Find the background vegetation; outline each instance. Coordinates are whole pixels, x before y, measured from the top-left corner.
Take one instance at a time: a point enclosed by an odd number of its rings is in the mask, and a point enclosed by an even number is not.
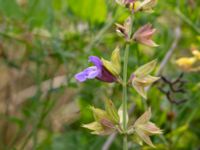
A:
[[[120,86],[115,87],[111,84],[105,84],[96,80],[88,81],[83,84],[77,84],[73,76],[88,65],[87,60],[89,55],[96,55],[108,58],[114,48],[118,45],[124,48],[123,39],[116,35],[114,23],[123,21],[127,16],[126,10],[118,6],[113,0],[0,0],[0,112],[0,149],[5,150],[29,150],[33,149],[42,150],[86,150],[101,149],[108,137],[99,137],[91,134],[80,126],[84,123],[91,122],[92,118],[89,106],[93,104],[97,107],[103,107],[103,100],[106,97],[113,97],[113,101],[120,104],[122,92]],[[176,59],[185,56],[191,56],[190,48],[200,49],[200,0],[174,0],[162,1],[160,0],[155,8],[155,12],[151,15],[145,14],[137,14],[134,18],[138,20],[133,24],[135,29],[147,22],[152,23],[157,30],[154,40],[161,46],[154,48],[150,48],[139,45],[131,47],[129,63],[129,74],[138,66],[147,62],[157,57],[160,65],[169,53],[171,59],[167,59],[160,71],[160,74],[170,80],[176,79],[183,71],[175,63]],[[161,81],[153,86],[148,94],[149,98],[147,102],[151,104],[153,115],[153,121],[164,130],[163,136],[152,138],[158,150],[196,150],[200,148],[200,77],[199,72],[185,72],[183,78],[186,82],[184,86],[184,92],[173,94],[173,101],[187,100],[177,104],[171,100],[158,88],[161,87],[165,90],[169,90],[169,86]],[[137,96],[134,90],[130,90],[131,95],[128,100],[135,104],[134,110],[131,115],[137,116],[143,112],[145,106],[140,96]],[[121,149],[122,143],[121,137],[117,136],[111,145],[110,149]],[[146,146],[142,147],[130,142],[131,149],[151,149]]]

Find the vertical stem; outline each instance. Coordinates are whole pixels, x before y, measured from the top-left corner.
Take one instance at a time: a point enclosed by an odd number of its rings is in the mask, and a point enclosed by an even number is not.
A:
[[[123,128],[126,133],[127,127],[127,116],[126,118],[127,114],[127,68],[128,64],[129,48],[129,44],[126,44],[125,52],[124,57],[123,75],[123,99],[122,103],[123,109]],[[124,135],[123,146],[123,150],[127,150],[128,149],[127,144],[127,137],[128,136]]]
[[[127,70],[128,62],[129,48],[129,44],[127,44],[125,49],[124,58],[123,74],[123,103],[122,101],[123,109],[123,129],[126,130],[127,126],[127,117],[126,119],[127,113]]]
[[[126,45],[123,61],[124,62],[123,69],[123,99],[122,103],[123,111],[123,129],[125,133],[124,137],[123,138],[123,150],[128,150],[128,141],[126,131],[127,133],[127,115],[128,117],[127,103],[128,99],[127,101],[127,73],[128,61],[129,55],[130,43],[127,42]],[[130,29],[128,34],[128,38],[131,39],[132,30],[132,26],[133,20],[132,15],[130,18]]]
[[[128,146],[127,135],[124,135],[123,140],[123,150],[128,150]]]

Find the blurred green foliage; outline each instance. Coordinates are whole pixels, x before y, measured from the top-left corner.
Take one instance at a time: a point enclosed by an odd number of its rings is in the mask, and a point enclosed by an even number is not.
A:
[[[88,56],[93,55],[97,55],[108,59],[115,46],[120,45],[122,54],[124,49],[123,40],[116,35],[114,23],[122,21],[128,14],[127,10],[118,7],[114,0],[0,0],[0,69],[2,73],[0,77],[1,82],[0,90],[1,88],[0,135],[0,149],[4,150],[25,149],[50,150],[86,150],[101,149],[107,137],[99,137],[91,134],[80,126],[84,123],[91,122],[92,116],[88,106],[93,105],[103,108],[103,99],[110,96],[119,107],[122,95],[120,86],[109,85],[95,80],[85,82],[84,84],[77,84],[73,76],[78,72],[88,65]],[[190,48],[193,46],[200,50],[200,42],[197,37],[200,36],[200,1],[190,0],[173,0],[163,1],[159,0],[157,5],[153,14],[136,14],[134,26],[134,30],[148,22],[152,23],[157,30],[154,40],[161,46],[153,49],[139,45],[135,45],[131,46],[129,62],[129,74],[140,65],[156,58],[161,62],[172,45],[175,37],[175,29],[180,27],[181,33],[181,37],[171,58],[161,74],[169,79],[174,79],[182,72],[175,64],[176,59],[183,56],[190,56]],[[184,78],[187,82],[185,86],[185,93],[178,95],[178,99],[186,99],[186,102],[178,105],[169,102],[164,94],[159,91],[157,85],[153,86],[149,92],[149,98],[147,103],[151,105],[153,114],[153,121],[157,123],[164,131],[163,136],[152,138],[158,150],[196,150],[200,148],[200,91],[200,79],[199,72],[193,73],[185,73]],[[137,95],[133,89],[129,89],[129,102],[137,104],[132,115],[133,120],[143,112],[145,106],[141,98]],[[50,82],[49,87],[45,91],[43,88],[44,81],[50,81],[58,76],[64,76],[65,79],[63,83],[56,86]],[[78,107],[79,111],[75,112],[68,112],[61,116],[58,111],[72,108],[67,106],[74,102]],[[36,92],[29,94],[30,91],[25,91],[26,95],[23,101],[19,94],[16,99],[12,98],[17,93],[33,86]],[[121,137],[119,135],[114,141],[110,149],[122,149]],[[133,143],[130,143],[130,149],[151,149],[147,146],[141,147]],[[5,71],[8,79],[3,76]],[[75,116],[67,120],[64,119],[68,117]]]

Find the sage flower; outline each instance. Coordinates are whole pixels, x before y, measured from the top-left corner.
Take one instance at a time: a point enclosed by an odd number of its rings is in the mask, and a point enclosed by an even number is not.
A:
[[[100,108],[91,107],[95,121],[91,123],[88,124],[84,124],[83,127],[88,129],[92,131],[91,133],[93,134],[102,135],[108,135],[119,130],[119,116],[117,112],[117,110],[114,105],[112,101],[110,100],[106,100],[105,103],[106,110],[98,109]]]
[[[88,79],[93,79],[95,78],[102,81],[110,83],[115,82],[119,79],[118,78],[120,71],[121,68],[120,59],[119,49],[117,47],[113,52],[111,58],[111,62],[104,59],[100,59],[99,57],[95,56],[90,56],[89,58],[89,62],[91,62],[95,65],[87,68],[81,72],[76,74],[75,77],[79,82],[83,82],[87,80]]]
[[[137,119],[134,124],[129,130],[130,130],[134,131],[139,138],[147,144],[153,147],[155,147],[152,142],[150,138],[150,136],[160,134],[162,134],[162,130],[159,129],[154,123],[150,122],[151,114],[152,116],[151,111],[151,109],[149,108],[146,112]]]
[[[152,25],[151,24],[147,24],[141,27],[135,32],[133,36],[133,40],[134,40],[140,43],[151,47],[155,47],[158,46],[152,39],[152,35],[155,33],[156,29],[152,28]]]
[[[147,99],[147,91],[146,93],[145,88],[152,84],[154,82],[160,79],[159,77],[155,77],[150,75],[150,74],[154,69],[156,65],[157,61],[155,60],[152,61],[140,67],[133,73],[132,74],[129,80],[130,83],[131,81],[133,88],[134,86],[134,88],[143,98]]]

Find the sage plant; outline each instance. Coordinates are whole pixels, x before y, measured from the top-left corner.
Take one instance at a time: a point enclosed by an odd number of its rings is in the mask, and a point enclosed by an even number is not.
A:
[[[156,4],[156,0],[115,0],[119,5],[126,8],[130,10],[130,16],[125,20],[123,24],[116,23],[116,30],[119,35],[124,38],[125,43],[125,47],[123,59],[123,70],[121,64],[120,48],[117,46],[115,50],[112,53],[110,60],[105,60],[104,58],[100,58],[96,56],[90,56],[88,61],[94,64],[81,72],[75,75],[76,80],[80,82],[84,82],[89,79],[96,79],[108,83],[114,83],[122,85],[122,93],[123,93],[121,106],[117,109],[113,101],[109,98],[105,100],[105,110],[93,107],[91,107],[92,113],[93,111],[94,120],[92,123],[84,124],[83,127],[91,130],[91,134],[104,135],[109,135],[115,132],[123,135],[123,150],[128,150],[128,136],[135,136],[135,143],[141,144],[145,143],[153,147],[154,146],[150,138],[150,136],[163,133],[155,124],[150,121],[151,117],[151,109],[149,106],[147,109],[133,124],[129,123],[128,107],[128,93],[127,88],[131,87],[135,89],[137,93],[147,100],[147,93],[146,88],[159,79],[159,77],[152,76],[151,73],[154,69],[157,63],[156,59],[141,66],[134,71],[133,72],[128,79],[127,71],[129,54],[130,46],[132,44],[142,44],[147,46],[154,47],[159,46],[151,39],[156,30],[149,23],[142,26],[134,32],[132,28],[133,24],[133,16],[137,13],[141,13],[152,12],[153,8]],[[121,70],[123,71],[121,78]]]

